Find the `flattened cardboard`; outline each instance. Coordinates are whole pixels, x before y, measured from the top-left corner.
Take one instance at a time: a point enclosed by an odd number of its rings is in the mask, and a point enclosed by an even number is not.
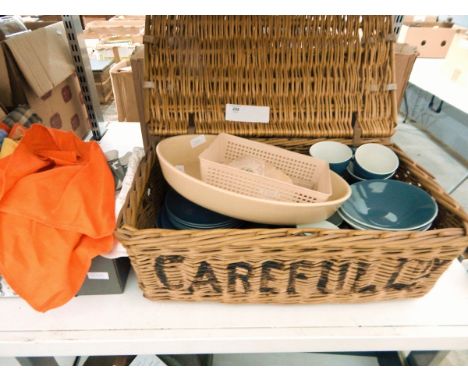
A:
[[[68,78],[75,70],[67,41],[63,24],[61,22],[26,33],[16,35],[5,41],[20,70],[26,81],[37,96],[41,97]]]

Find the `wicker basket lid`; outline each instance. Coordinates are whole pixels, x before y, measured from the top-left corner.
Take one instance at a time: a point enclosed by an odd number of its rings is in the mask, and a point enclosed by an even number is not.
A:
[[[197,133],[212,134],[223,132],[243,136],[345,138],[353,136],[353,127],[359,124],[361,137],[388,137],[392,135],[396,122],[396,103],[395,99],[393,18],[389,16],[147,16],[145,42],[145,110],[148,129],[151,134],[162,136],[184,134],[195,129]],[[226,104],[269,106],[269,123],[257,123],[225,121]]]

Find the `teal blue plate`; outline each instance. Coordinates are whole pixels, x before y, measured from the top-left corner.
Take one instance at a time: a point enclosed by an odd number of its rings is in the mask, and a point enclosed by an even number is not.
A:
[[[196,204],[188,200],[171,188],[169,188],[166,194],[164,204],[165,215],[170,224],[179,229],[215,229],[238,228],[244,223],[237,219],[214,212]]]
[[[343,220],[345,221],[353,228],[357,229],[358,230],[375,230],[376,228],[371,227],[367,227],[359,224],[348,217],[344,215]],[[412,229],[411,231],[426,231],[430,229],[432,225],[432,222],[428,223],[428,224],[416,229]],[[391,231],[401,231],[399,230],[394,230],[387,228],[384,230]],[[338,212],[339,216],[343,216],[342,212]]]

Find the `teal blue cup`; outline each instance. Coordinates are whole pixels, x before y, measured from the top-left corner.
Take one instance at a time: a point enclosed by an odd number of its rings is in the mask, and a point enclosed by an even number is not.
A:
[[[339,142],[333,141],[323,141],[315,144],[310,147],[309,152],[312,157],[320,159],[326,161],[329,165],[331,170],[340,175],[345,175],[347,167],[353,155],[351,148],[344,144]]]
[[[399,166],[399,160],[397,155],[389,148],[380,144],[369,143],[360,146],[356,149],[353,162],[354,168],[354,174],[363,179],[385,179],[393,175]]]

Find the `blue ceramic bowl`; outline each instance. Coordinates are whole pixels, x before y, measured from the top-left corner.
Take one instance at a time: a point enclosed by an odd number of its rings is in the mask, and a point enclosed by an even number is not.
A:
[[[363,181],[368,179],[366,179],[362,178],[357,175],[356,176],[355,167],[354,161],[352,161],[348,164],[347,171],[347,177],[348,183],[353,184],[357,182]],[[393,173],[392,173],[385,178],[383,179],[388,179],[392,177],[395,174]]]
[[[381,144],[369,143],[360,146],[356,149],[353,162],[354,166],[354,174],[363,179],[385,179],[393,175],[399,166],[399,160],[397,155],[389,148]]]
[[[312,157],[316,158],[321,159],[329,163],[330,169],[342,176],[346,171],[347,166],[353,155],[351,148],[344,144],[339,142],[333,141],[323,141],[314,144],[310,147],[309,152]]]
[[[350,185],[360,181],[367,180],[365,179],[360,177],[355,174],[354,165],[353,161],[350,161],[350,162],[347,167],[346,179]]]
[[[425,226],[432,222],[438,214],[438,206],[434,199],[426,192],[418,187],[396,180],[386,179],[388,180],[367,180],[356,183],[351,186],[352,194],[350,198],[341,206],[340,210],[342,217],[348,221],[353,221],[359,225],[382,230],[415,230]]]

